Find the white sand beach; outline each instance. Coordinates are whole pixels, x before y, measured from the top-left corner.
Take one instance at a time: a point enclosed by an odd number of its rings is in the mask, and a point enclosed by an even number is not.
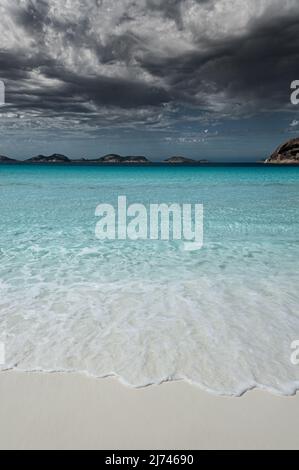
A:
[[[109,450],[144,449],[180,449],[299,449],[298,423],[299,419],[299,397],[277,397],[261,391],[251,391],[241,398],[230,398],[216,397],[184,382],[170,383],[138,390],[128,388],[115,379],[106,379],[98,380],[75,374],[56,374],[1,372],[0,377],[0,449],[105,449]]]

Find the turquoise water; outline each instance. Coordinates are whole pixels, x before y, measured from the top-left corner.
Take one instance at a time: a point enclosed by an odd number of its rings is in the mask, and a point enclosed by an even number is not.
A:
[[[298,281],[299,228],[299,169],[261,166],[243,167],[146,167],[68,167],[1,165],[0,170],[0,336],[6,347],[6,363],[0,367],[31,371],[78,371],[101,377],[116,375],[125,383],[134,386],[143,386],[169,380],[185,379],[217,394],[238,395],[254,387],[265,388],[275,393],[292,394],[299,388],[299,367],[291,364],[291,342],[299,340]],[[201,251],[186,252],[179,241],[99,241],[95,236],[96,223],[95,210],[99,203],[117,204],[118,195],[126,195],[129,203],[195,203],[204,205],[204,245]]]

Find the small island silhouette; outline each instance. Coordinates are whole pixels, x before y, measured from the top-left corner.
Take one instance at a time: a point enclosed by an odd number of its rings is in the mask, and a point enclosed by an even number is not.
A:
[[[94,158],[89,159],[85,158],[79,159],[71,159],[64,155],[56,153],[48,156],[39,155],[21,161],[5,156],[0,156],[0,164],[18,163],[23,164],[78,164],[111,165],[167,165],[171,166],[178,165],[190,166],[207,165],[217,165],[216,163],[212,163],[205,159],[197,160],[192,159],[181,156],[174,156],[158,162],[153,162],[144,156],[123,156],[116,154],[109,154],[99,158],[94,159]],[[271,156],[256,163],[272,165],[299,165],[299,138],[294,138],[279,146]]]
[[[103,165],[147,165],[158,164],[181,165],[200,165],[210,163],[206,160],[195,160],[183,157],[172,157],[160,162],[155,163],[143,156],[123,156],[116,154],[109,154],[97,159],[87,159],[85,158],[73,160],[64,155],[55,153],[49,156],[40,155],[21,161],[4,156],[0,156],[0,163],[12,163],[35,164],[64,164],[73,163],[78,164],[83,163]]]

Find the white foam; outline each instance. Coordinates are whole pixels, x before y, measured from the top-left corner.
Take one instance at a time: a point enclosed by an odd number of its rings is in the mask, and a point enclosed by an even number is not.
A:
[[[249,286],[246,278],[228,280],[203,277],[199,279],[180,282],[165,282],[79,283],[71,285],[44,283],[36,284],[19,298],[15,292],[0,302],[1,318],[6,320],[6,363],[2,368],[16,368],[23,371],[62,371],[86,373],[96,377],[116,376],[129,386],[142,387],[171,380],[186,380],[214,393],[225,395],[240,395],[256,386],[278,394],[291,395],[299,388],[299,368],[290,364],[291,344],[298,332],[299,320],[296,289],[288,287],[286,279],[279,279],[280,289],[273,289],[273,280],[255,280]]]

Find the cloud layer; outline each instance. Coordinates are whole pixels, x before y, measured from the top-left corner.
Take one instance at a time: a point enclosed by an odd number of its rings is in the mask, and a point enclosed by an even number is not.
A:
[[[297,76],[299,48],[299,4],[296,0],[210,0],[91,0],[2,0],[0,6],[1,21],[0,28],[0,78],[6,82],[7,106],[1,109],[1,127],[8,129],[31,129],[71,131],[94,133],[99,129],[111,128],[144,129],[172,132],[182,122],[202,122],[203,130],[209,124],[225,119],[245,118],[260,112],[282,112],[289,109],[289,85]]]

